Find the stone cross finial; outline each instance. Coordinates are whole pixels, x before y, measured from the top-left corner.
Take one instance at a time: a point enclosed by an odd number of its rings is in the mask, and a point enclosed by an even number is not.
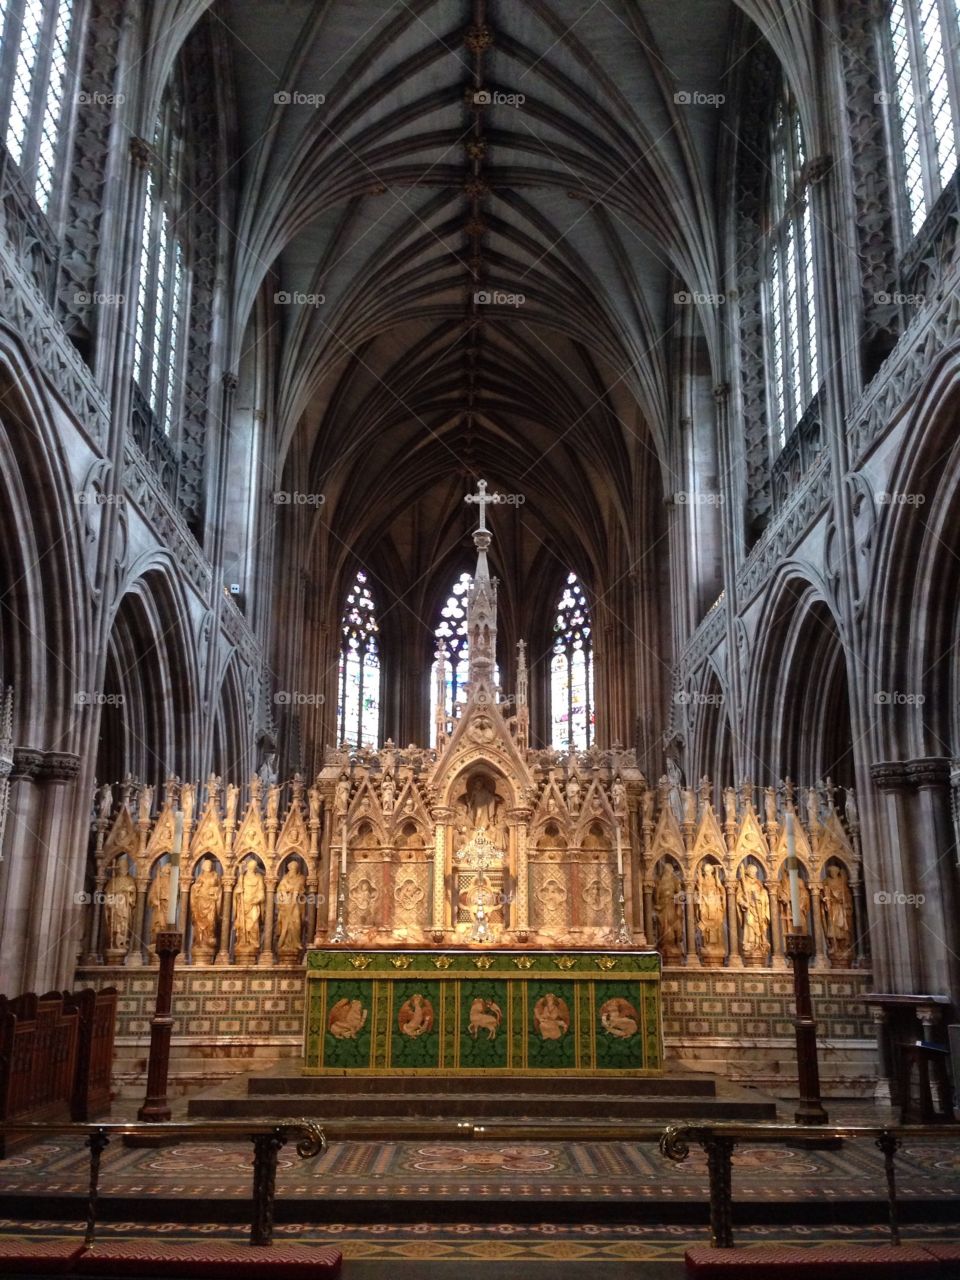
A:
[[[465,502],[479,506],[479,531],[487,531],[485,515],[486,506],[497,504],[500,500],[499,494],[486,494],[487,482],[482,479],[478,481],[478,495],[470,494],[465,497]]]

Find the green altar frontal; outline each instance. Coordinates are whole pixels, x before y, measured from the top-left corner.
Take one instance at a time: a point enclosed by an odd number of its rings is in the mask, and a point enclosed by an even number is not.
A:
[[[592,1076],[608,1074],[654,1075],[662,1071],[662,1051],[659,953],[646,951],[576,952],[462,951],[440,950],[367,951],[334,947],[308,951],[305,1011],[305,1075],[471,1075],[479,1073],[536,1076]]]

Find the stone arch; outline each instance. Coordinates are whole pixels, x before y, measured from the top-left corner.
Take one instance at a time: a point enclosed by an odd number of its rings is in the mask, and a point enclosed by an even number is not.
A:
[[[105,704],[98,751],[98,770],[120,769],[119,778],[128,773],[159,786],[171,771],[186,779],[200,772],[199,737],[200,722],[196,662],[187,619],[187,606],[169,565],[155,563],[134,579],[124,593],[115,612],[109,636]]]
[[[253,749],[251,738],[253,726],[247,713],[242,677],[238,660],[235,656],[228,663],[222,679],[217,707],[213,719],[211,749],[211,768],[214,773],[226,779],[249,777],[254,767]]]
[[[828,775],[846,786],[854,784],[853,735],[845,650],[838,622],[823,590],[788,565],[771,592],[762,614],[748,694],[746,748],[747,769],[759,778],[791,777],[806,784]]]

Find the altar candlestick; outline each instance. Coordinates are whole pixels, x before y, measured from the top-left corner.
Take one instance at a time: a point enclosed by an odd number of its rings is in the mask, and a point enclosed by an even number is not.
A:
[[[170,863],[171,869],[166,923],[171,926],[176,926],[178,905],[180,860],[182,849],[184,821],[183,811],[177,811],[175,818],[173,844],[170,857]]]
[[[622,843],[620,827],[618,823],[616,831],[617,863],[617,874],[623,876],[623,866]]]
[[[799,884],[799,863],[796,853],[796,847],[794,827],[794,814],[788,810],[786,818],[787,862],[791,907],[792,925],[794,930],[799,930],[802,923]]]

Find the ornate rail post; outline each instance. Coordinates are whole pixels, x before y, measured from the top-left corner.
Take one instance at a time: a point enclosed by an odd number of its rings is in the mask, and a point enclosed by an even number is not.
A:
[[[796,1123],[803,1125],[820,1125],[828,1123],[828,1115],[821,1102],[816,1034],[816,1023],[813,1017],[809,978],[809,964],[814,944],[809,934],[789,932],[785,940],[786,954],[794,965],[795,1026],[798,1069],[799,1103],[795,1116]],[[839,1145],[839,1140],[832,1140],[829,1145]]]
[[[155,1012],[151,1022],[151,1033],[145,1101],[137,1113],[138,1120],[155,1123],[169,1121],[171,1114],[167,1094],[171,1038],[173,1029],[172,1000],[175,960],[182,947],[183,935],[175,929],[164,929],[157,934],[156,948],[159,961],[159,973]],[[133,1136],[126,1139],[128,1145],[154,1145],[157,1140],[149,1137]]]

